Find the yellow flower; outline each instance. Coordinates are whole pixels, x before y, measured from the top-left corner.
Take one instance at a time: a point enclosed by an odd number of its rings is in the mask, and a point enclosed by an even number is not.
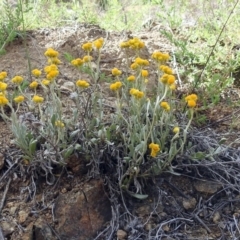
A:
[[[149,147],[151,150],[150,156],[152,157],[156,157],[157,154],[160,150],[160,146],[159,145],[154,143],[151,143],[150,142]]]
[[[102,48],[104,42],[103,38],[100,38],[96,40],[93,42],[93,46],[94,45],[97,50],[98,48],[98,50]]]
[[[79,66],[83,65],[84,61],[80,58],[79,58],[72,60],[71,63],[73,66]]]
[[[126,41],[121,43],[120,42],[120,47],[123,48],[128,48],[130,45],[128,41]]]
[[[84,63],[89,62],[92,60],[92,57],[87,55],[83,57],[83,61]]]
[[[174,84],[175,82],[175,76],[173,75],[168,75],[167,84],[170,85]]]
[[[187,101],[191,100],[196,101],[198,100],[198,98],[196,94],[191,94],[185,97],[186,102]]]
[[[160,103],[160,106],[166,111],[170,111],[170,105],[166,102],[164,101]]]
[[[54,64],[57,65],[61,64],[61,62],[59,58],[55,57],[48,59],[48,63],[50,64]]]
[[[169,60],[170,58],[169,54],[160,52],[155,52],[152,54],[152,58],[158,62],[163,63]]]
[[[58,52],[51,48],[48,48],[44,54],[46,57],[53,58],[57,57],[59,54]]]
[[[118,82],[113,83],[110,85],[110,89],[113,91],[117,91],[118,90],[122,87],[122,83],[120,81],[116,81]]]
[[[14,76],[16,77],[12,78],[12,82],[16,84],[21,84],[23,81],[23,77],[19,76]]]
[[[38,104],[43,102],[44,100],[44,98],[37,95],[34,95],[32,99],[32,100],[34,103],[38,103]]]
[[[134,62],[139,65],[142,66],[148,66],[149,65],[149,61],[145,59],[143,59],[139,57],[137,57]]]
[[[122,73],[119,69],[115,68],[113,68],[112,71],[112,75],[114,76],[118,76],[122,74]]]
[[[192,108],[196,107],[196,102],[198,99],[197,95],[195,94],[191,94],[185,97],[185,101],[187,102],[188,107]]]
[[[85,88],[89,87],[90,84],[86,81],[84,80],[79,80],[76,82],[76,86],[78,87]]]
[[[88,52],[92,51],[92,43],[90,42],[88,42],[84,44],[83,43],[82,48],[83,50]]]
[[[167,74],[171,74],[172,75],[173,74],[173,70],[169,67],[165,65],[160,65],[159,68],[161,71]]]
[[[44,85],[47,86],[50,84],[50,81],[46,79],[44,79],[40,82]]]
[[[173,133],[175,133],[175,134],[179,133],[180,129],[179,127],[174,127],[173,129]]]
[[[32,73],[35,77],[39,77],[41,75],[41,71],[38,69],[34,69],[33,68]]]
[[[143,42],[139,39],[135,37],[136,38],[131,39],[128,41],[129,45],[130,48],[138,50],[142,48],[144,48],[145,45],[144,42]]]
[[[7,72],[3,71],[4,72],[0,72],[0,81],[3,81],[7,76]]]
[[[7,104],[8,104],[9,101],[8,100],[5,96],[0,96],[0,105],[1,107]]]
[[[136,77],[132,75],[128,77],[127,80],[131,82],[134,81],[135,81],[136,78],[134,78]]]
[[[50,72],[54,70],[58,70],[58,69],[57,65],[53,64],[52,64],[50,65],[49,65],[44,68],[44,72],[48,74]]]
[[[58,127],[63,128],[65,125],[62,121],[58,120],[56,121],[55,122],[55,126]]]
[[[139,89],[131,88],[129,93],[131,93],[129,94],[135,97],[135,98],[140,99],[144,96],[144,92],[137,90]]]
[[[149,74],[147,70],[142,70],[141,73],[142,77],[148,77]]]
[[[172,90],[176,90],[176,84],[174,83],[172,84],[168,87]]]
[[[175,76],[173,75],[167,74],[163,74],[163,75],[160,79],[161,82],[165,84],[171,85],[175,83]]]
[[[25,98],[23,98],[25,97],[21,95],[17,97],[16,97],[13,99],[15,102],[19,104],[19,103],[23,102]]]
[[[37,81],[33,81],[33,82],[29,84],[29,87],[32,89],[36,89],[38,86],[38,82]]]
[[[188,107],[192,108],[196,107],[196,101],[192,100],[188,100],[187,103]]]
[[[0,91],[5,91],[7,88],[8,84],[5,83],[0,81]]]
[[[57,70],[52,70],[47,74],[46,78],[51,81],[52,80],[59,75],[59,71]]]
[[[135,70],[140,67],[139,66],[138,64],[134,62],[135,63],[132,63],[130,67],[132,70]]]

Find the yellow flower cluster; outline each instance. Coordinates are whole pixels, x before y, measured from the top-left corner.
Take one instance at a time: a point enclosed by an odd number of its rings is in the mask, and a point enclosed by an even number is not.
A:
[[[53,81],[59,74],[58,66],[54,64],[50,64],[52,65],[49,65],[44,68],[44,72],[46,73],[46,79],[50,81]]]
[[[50,48],[45,52],[45,56],[49,58],[48,61],[49,65],[44,68],[44,73],[45,71],[47,80],[52,81],[56,78],[59,74],[58,66],[57,65],[61,63],[59,59],[57,58],[59,54],[58,52],[51,48]]]
[[[43,79],[41,82],[44,86],[48,86],[50,83],[50,81],[46,79]]]
[[[90,84],[86,81],[84,80],[79,80],[77,81],[76,82],[76,86],[81,88],[85,88],[89,87]]]
[[[4,83],[5,82],[0,82],[0,91],[3,92],[7,89],[8,84]]]
[[[0,81],[4,81],[7,76],[7,72],[3,71],[4,72],[0,72]]]
[[[7,104],[8,104],[9,101],[8,100],[4,95],[0,95],[0,106],[2,107]]]
[[[139,89],[131,88],[129,93],[133,96],[138,99],[140,99],[144,96],[144,92],[137,90]]]
[[[152,58],[158,62],[160,63],[164,63],[168,61],[170,58],[169,54],[160,52],[158,51],[159,52],[155,52],[152,54]]]
[[[149,61],[145,59],[143,59],[139,57],[137,57],[131,65],[132,66],[130,66],[132,70],[135,70],[141,67],[147,66],[149,65]]]
[[[117,68],[113,68],[112,71],[111,71],[113,76],[118,76],[122,74],[122,72]]]
[[[14,76],[16,77],[12,78],[12,82],[15,84],[20,85],[23,81],[23,77],[19,76]]]
[[[84,61],[80,58],[75,58],[77,59],[73,59],[71,62],[72,65],[78,67],[83,65],[84,63]]]
[[[86,63],[91,61],[92,60],[92,56],[89,56],[87,55],[83,57],[83,62]]]
[[[141,73],[142,77],[146,78],[146,76],[147,78],[149,74],[147,70],[141,70]]]
[[[36,89],[38,86],[39,85],[37,81],[34,81],[30,83],[29,86],[31,89]]]
[[[93,42],[94,47],[98,50],[100,50],[102,47],[104,42],[103,38],[100,38],[96,40]]]
[[[170,74],[163,74],[163,75],[160,79],[160,81],[164,84],[171,85],[175,83],[175,76]]]
[[[122,48],[129,48],[137,50],[144,48],[145,46],[144,42],[143,42],[138,38],[134,37],[133,39],[128,39],[130,40],[121,43],[120,46]]]
[[[25,100],[24,96],[20,95],[20,96],[14,98],[13,100],[17,103],[18,103],[18,104],[23,102]]]
[[[160,64],[159,69],[166,74],[168,74],[172,75],[173,74],[173,70],[169,67],[165,65],[161,65]]]
[[[55,50],[51,48],[48,48],[44,54],[46,57],[50,58],[54,58],[58,57],[59,53]]]
[[[39,104],[43,102],[44,100],[44,98],[37,95],[34,95],[32,99],[33,102]]]
[[[133,75],[130,76],[126,79],[130,82],[132,82],[136,80],[136,77]]]
[[[92,50],[92,43],[90,42],[86,42],[88,43],[84,43],[82,46],[82,49],[87,52],[93,51]]]
[[[192,108],[196,107],[196,103],[198,99],[197,95],[195,94],[191,94],[185,97],[185,101],[187,102],[188,107]]]
[[[60,58],[59,60],[57,57],[53,57],[48,59],[48,64],[53,64],[57,65],[61,64]]]
[[[150,156],[152,157],[156,157],[158,152],[160,151],[160,146],[159,145],[154,143],[150,143],[149,146],[149,147],[151,150]]]
[[[32,71],[32,75],[36,77],[40,77],[42,72],[38,69],[33,69]]]
[[[170,111],[170,105],[166,102],[164,101],[160,103],[160,106],[166,111]]]
[[[6,95],[6,90],[8,86],[8,84],[4,83],[4,81],[7,76],[7,72],[3,71],[4,72],[0,72],[0,105],[1,107],[7,104],[8,104],[9,101],[8,100],[5,95]]]
[[[63,128],[65,125],[62,121],[58,120],[56,121],[55,122],[55,126],[61,128]]]
[[[120,81],[116,81],[118,82],[113,83],[110,85],[110,89],[113,91],[117,91],[118,90],[122,87],[122,83]]]

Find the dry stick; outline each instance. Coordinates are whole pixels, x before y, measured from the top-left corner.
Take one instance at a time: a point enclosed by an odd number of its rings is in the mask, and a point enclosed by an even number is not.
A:
[[[10,184],[12,180],[12,178],[9,178],[8,183],[7,181],[6,187],[1,200],[0,205],[0,214],[3,208],[7,193],[9,189]]]
[[[235,3],[235,4],[229,15],[224,24],[221,30],[213,47],[207,59],[203,69],[202,70],[198,78],[195,82],[194,87],[193,85],[192,91],[194,91],[194,90],[197,86],[199,82],[200,81],[204,71],[205,71],[206,67],[207,66],[210,59],[212,55],[214,50],[215,50],[217,43],[218,43],[221,36],[232,14],[239,2],[239,0]]]

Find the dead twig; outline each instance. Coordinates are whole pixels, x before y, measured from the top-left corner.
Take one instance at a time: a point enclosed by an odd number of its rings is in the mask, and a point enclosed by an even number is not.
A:
[[[0,213],[1,213],[4,206],[5,201],[7,193],[9,189],[10,184],[12,180],[12,178],[9,178],[9,179],[6,185],[2,198],[0,204]]]

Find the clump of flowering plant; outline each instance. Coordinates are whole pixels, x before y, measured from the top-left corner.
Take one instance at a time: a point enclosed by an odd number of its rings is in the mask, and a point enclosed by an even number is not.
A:
[[[45,53],[47,65],[43,68],[37,68],[32,70],[33,81],[29,82],[26,89],[21,88],[25,80],[22,76],[15,76],[10,80],[19,94],[12,98],[8,91],[7,72],[0,72],[0,100],[1,116],[7,121],[11,122],[16,145],[20,147],[23,153],[23,158],[30,163],[38,161],[45,171],[50,171],[53,165],[66,165],[69,156],[75,152],[83,154],[87,159],[91,157],[90,164],[101,173],[100,163],[111,166],[115,165],[115,171],[120,188],[125,190],[133,196],[140,198],[146,197],[143,193],[139,179],[159,174],[167,169],[171,170],[171,163],[176,156],[184,150],[187,138],[187,134],[193,118],[194,109],[197,105],[197,95],[193,94],[184,97],[191,116],[186,126],[181,126],[175,116],[176,102],[174,91],[176,90],[176,82],[174,71],[169,65],[170,56],[166,53],[154,52],[151,60],[141,58],[141,50],[146,46],[140,39],[134,38],[120,44],[120,46],[126,54],[127,70],[118,65],[111,70],[112,81],[109,85],[109,90],[116,96],[116,101],[110,106],[104,102],[109,97],[102,95],[101,87],[98,81],[101,71],[101,52],[104,45],[103,37],[90,42],[83,43],[81,47],[86,54],[70,61],[71,66],[76,68],[81,72],[87,69],[88,78],[82,79],[76,75],[75,84],[75,89],[70,95],[71,103],[66,102],[56,81],[60,73],[61,67],[60,54],[55,49],[49,48]],[[156,69],[157,75],[156,95],[149,95],[148,88],[149,78],[152,74],[150,65]],[[3,109],[7,104],[12,110],[11,116],[7,116]],[[20,114],[22,106],[29,111]],[[134,55],[130,57],[128,49]],[[97,58],[93,58],[95,50]],[[94,69],[92,62],[96,63]],[[108,161],[109,154],[112,159]]]

